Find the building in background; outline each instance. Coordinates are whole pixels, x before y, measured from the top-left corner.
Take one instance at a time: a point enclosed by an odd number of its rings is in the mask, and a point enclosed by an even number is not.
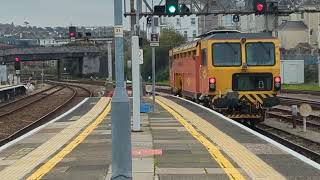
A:
[[[190,15],[192,16],[187,16],[179,17],[181,16],[171,17],[163,17],[163,16],[158,19],[160,20],[159,22],[158,31],[160,31],[167,28],[174,29],[179,33],[185,37],[187,41],[191,41],[196,38],[199,34],[198,23],[198,17],[194,15]]]
[[[233,22],[233,16],[235,15],[230,14],[228,15],[215,15],[201,16],[199,19],[199,30],[200,34],[213,30],[222,29],[235,30],[239,30],[242,32],[256,33],[257,32],[270,31],[274,29],[271,29],[267,30],[265,16],[255,16],[254,14],[248,15],[244,15],[240,16],[240,21],[236,23],[237,22]],[[270,22],[268,22],[270,27],[271,26]]]
[[[307,39],[304,38],[306,37],[302,37],[301,41],[303,41],[309,43],[312,47],[316,48],[320,48],[320,13],[300,13],[298,14],[292,14],[288,16],[280,17],[279,20],[279,24],[284,24],[288,21],[295,22],[301,22],[306,25],[305,26],[307,34]]]
[[[155,21],[155,32],[160,34],[161,36],[161,30],[166,29],[173,29],[180,34],[185,37],[187,41],[191,41],[199,35],[199,28],[198,17],[194,15],[190,15],[192,16],[187,16],[179,17],[181,16],[169,17],[163,17],[165,16],[158,17],[154,17]],[[147,33],[147,37],[150,38],[150,34],[152,33],[152,30],[150,25],[145,25],[145,23],[143,23]]]
[[[308,43],[308,28],[306,24],[305,25],[303,21],[285,21],[279,26],[278,31],[278,37],[280,41],[281,45],[281,48],[287,49],[291,49],[296,47],[298,44],[303,43]]]

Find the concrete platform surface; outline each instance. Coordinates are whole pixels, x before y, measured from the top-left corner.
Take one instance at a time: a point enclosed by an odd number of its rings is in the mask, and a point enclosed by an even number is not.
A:
[[[29,177],[30,173],[39,167],[43,163],[47,161],[57,152],[62,148],[85,127],[92,121],[96,119],[99,114],[103,111],[110,100],[109,98],[100,98],[102,99],[91,98],[84,103],[77,109],[68,115],[61,119],[48,125],[44,128],[35,133],[4,149],[0,153],[0,178],[4,177],[6,180],[15,179],[25,179]],[[81,116],[77,119],[71,119],[76,116]]]
[[[195,105],[175,97],[168,96],[166,98],[172,101],[171,106],[181,114],[185,118],[190,121],[193,125],[200,129],[202,133],[203,133],[225,153],[233,160],[248,174],[250,178],[255,179],[257,178],[258,172],[262,173],[266,172],[264,168],[261,169],[261,160],[263,162],[286,179],[318,179],[320,176],[320,170],[310,165],[276,146],[241,128],[228,121],[224,117]],[[258,158],[260,162],[258,164],[252,163],[249,156]],[[246,161],[239,160],[243,154],[245,149],[250,151],[246,157],[242,157]],[[231,138],[233,142],[229,148],[227,138]],[[248,168],[255,168],[261,171],[248,171]],[[192,116],[186,111],[190,111],[196,114],[196,116]],[[237,148],[242,149],[240,152],[232,151]],[[259,178],[266,179],[272,179],[267,176]],[[206,122],[201,122],[202,118]],[[319,169],[319,164],[317,166]]]
[[[132,174],[134,180],[178,180],[247,179],[319,179],[320,171],[272,144],[227,121],[221,116],[187,102],[174,97],[157,97],[156,111],[141,115],[142,132],[132,132],[131,140],[132,146]],[[67,179],[76,180],[93,179],[109,180],[112,176],[112,134],[111,127],[110,106],[106,107],[107,102],[92,98],[69,115],[45,127],[44,129],[0,152],[0,178],[11,179]],[[56,136],[63,136],[69,139],[60,142],[52,141]],[[45,145],[48,150],[40,153],[38,149]],[[24,161],[30,155],[36,159],[28,162]],[[75,128],[79,128],[77,132],[73,132]],[[150,102],[150,98],[145,100]],[[51,152],[49,156],[47,151]]]

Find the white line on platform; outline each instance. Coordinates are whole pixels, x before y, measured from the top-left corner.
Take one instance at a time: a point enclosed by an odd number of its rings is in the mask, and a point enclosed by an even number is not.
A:
[[[12,141],[9,142],[0,147],[0,152],[11,146],[20,141],[34,134],[42,129],[48,125],[57,121],[70,114],[71,113],[87,101],[88,101],[89,98],[85,98],[85,99],[75,106],[63,114],[44,124],[38,127],[23,135],[17,138]]]
[[[299,159],[315,168],[320,170],[320,164],[293,150],[261,134],[247,127],[242,124],[231,119],[211,109],[198,104],[189,100],[187,100],[183,98],[171,95],[169,96],[171,96],[179,99],[185,101],[190,102],[190,103],[208,111],[218,116],[235,125],[258,137],[274,145],[275,146]]]

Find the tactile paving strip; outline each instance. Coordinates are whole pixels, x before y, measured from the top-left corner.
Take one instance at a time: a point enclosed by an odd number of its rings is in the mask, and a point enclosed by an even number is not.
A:
[[[157,97],[158,101],[159,100],[168,106],[188,120],[195,126],[204,134],[220,147],[222,150],[236,162],[237,162],[242,169],[253,179],[270,179],[274,180],[275,179],[279,180],[281,179],[285,179],[283,176],[270,166],[267,164],[241,144],[215,127],[211,124],[194,113],[174,102],[163,97]]]

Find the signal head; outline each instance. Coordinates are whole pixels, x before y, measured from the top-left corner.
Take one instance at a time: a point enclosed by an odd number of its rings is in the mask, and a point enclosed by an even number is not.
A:
[[[267,1],[265,0],[253,0],[253,7],[255,14],[264,14],[267,10]]]
[[[257,11],[262,12],[264,8],[264,5],[261,3],[257,3],[256,6]]]
[[[176,7],[172,5],[173,6],[169,6],[168,11],[169,9],[169,13],[175,13],[176,11]]]

